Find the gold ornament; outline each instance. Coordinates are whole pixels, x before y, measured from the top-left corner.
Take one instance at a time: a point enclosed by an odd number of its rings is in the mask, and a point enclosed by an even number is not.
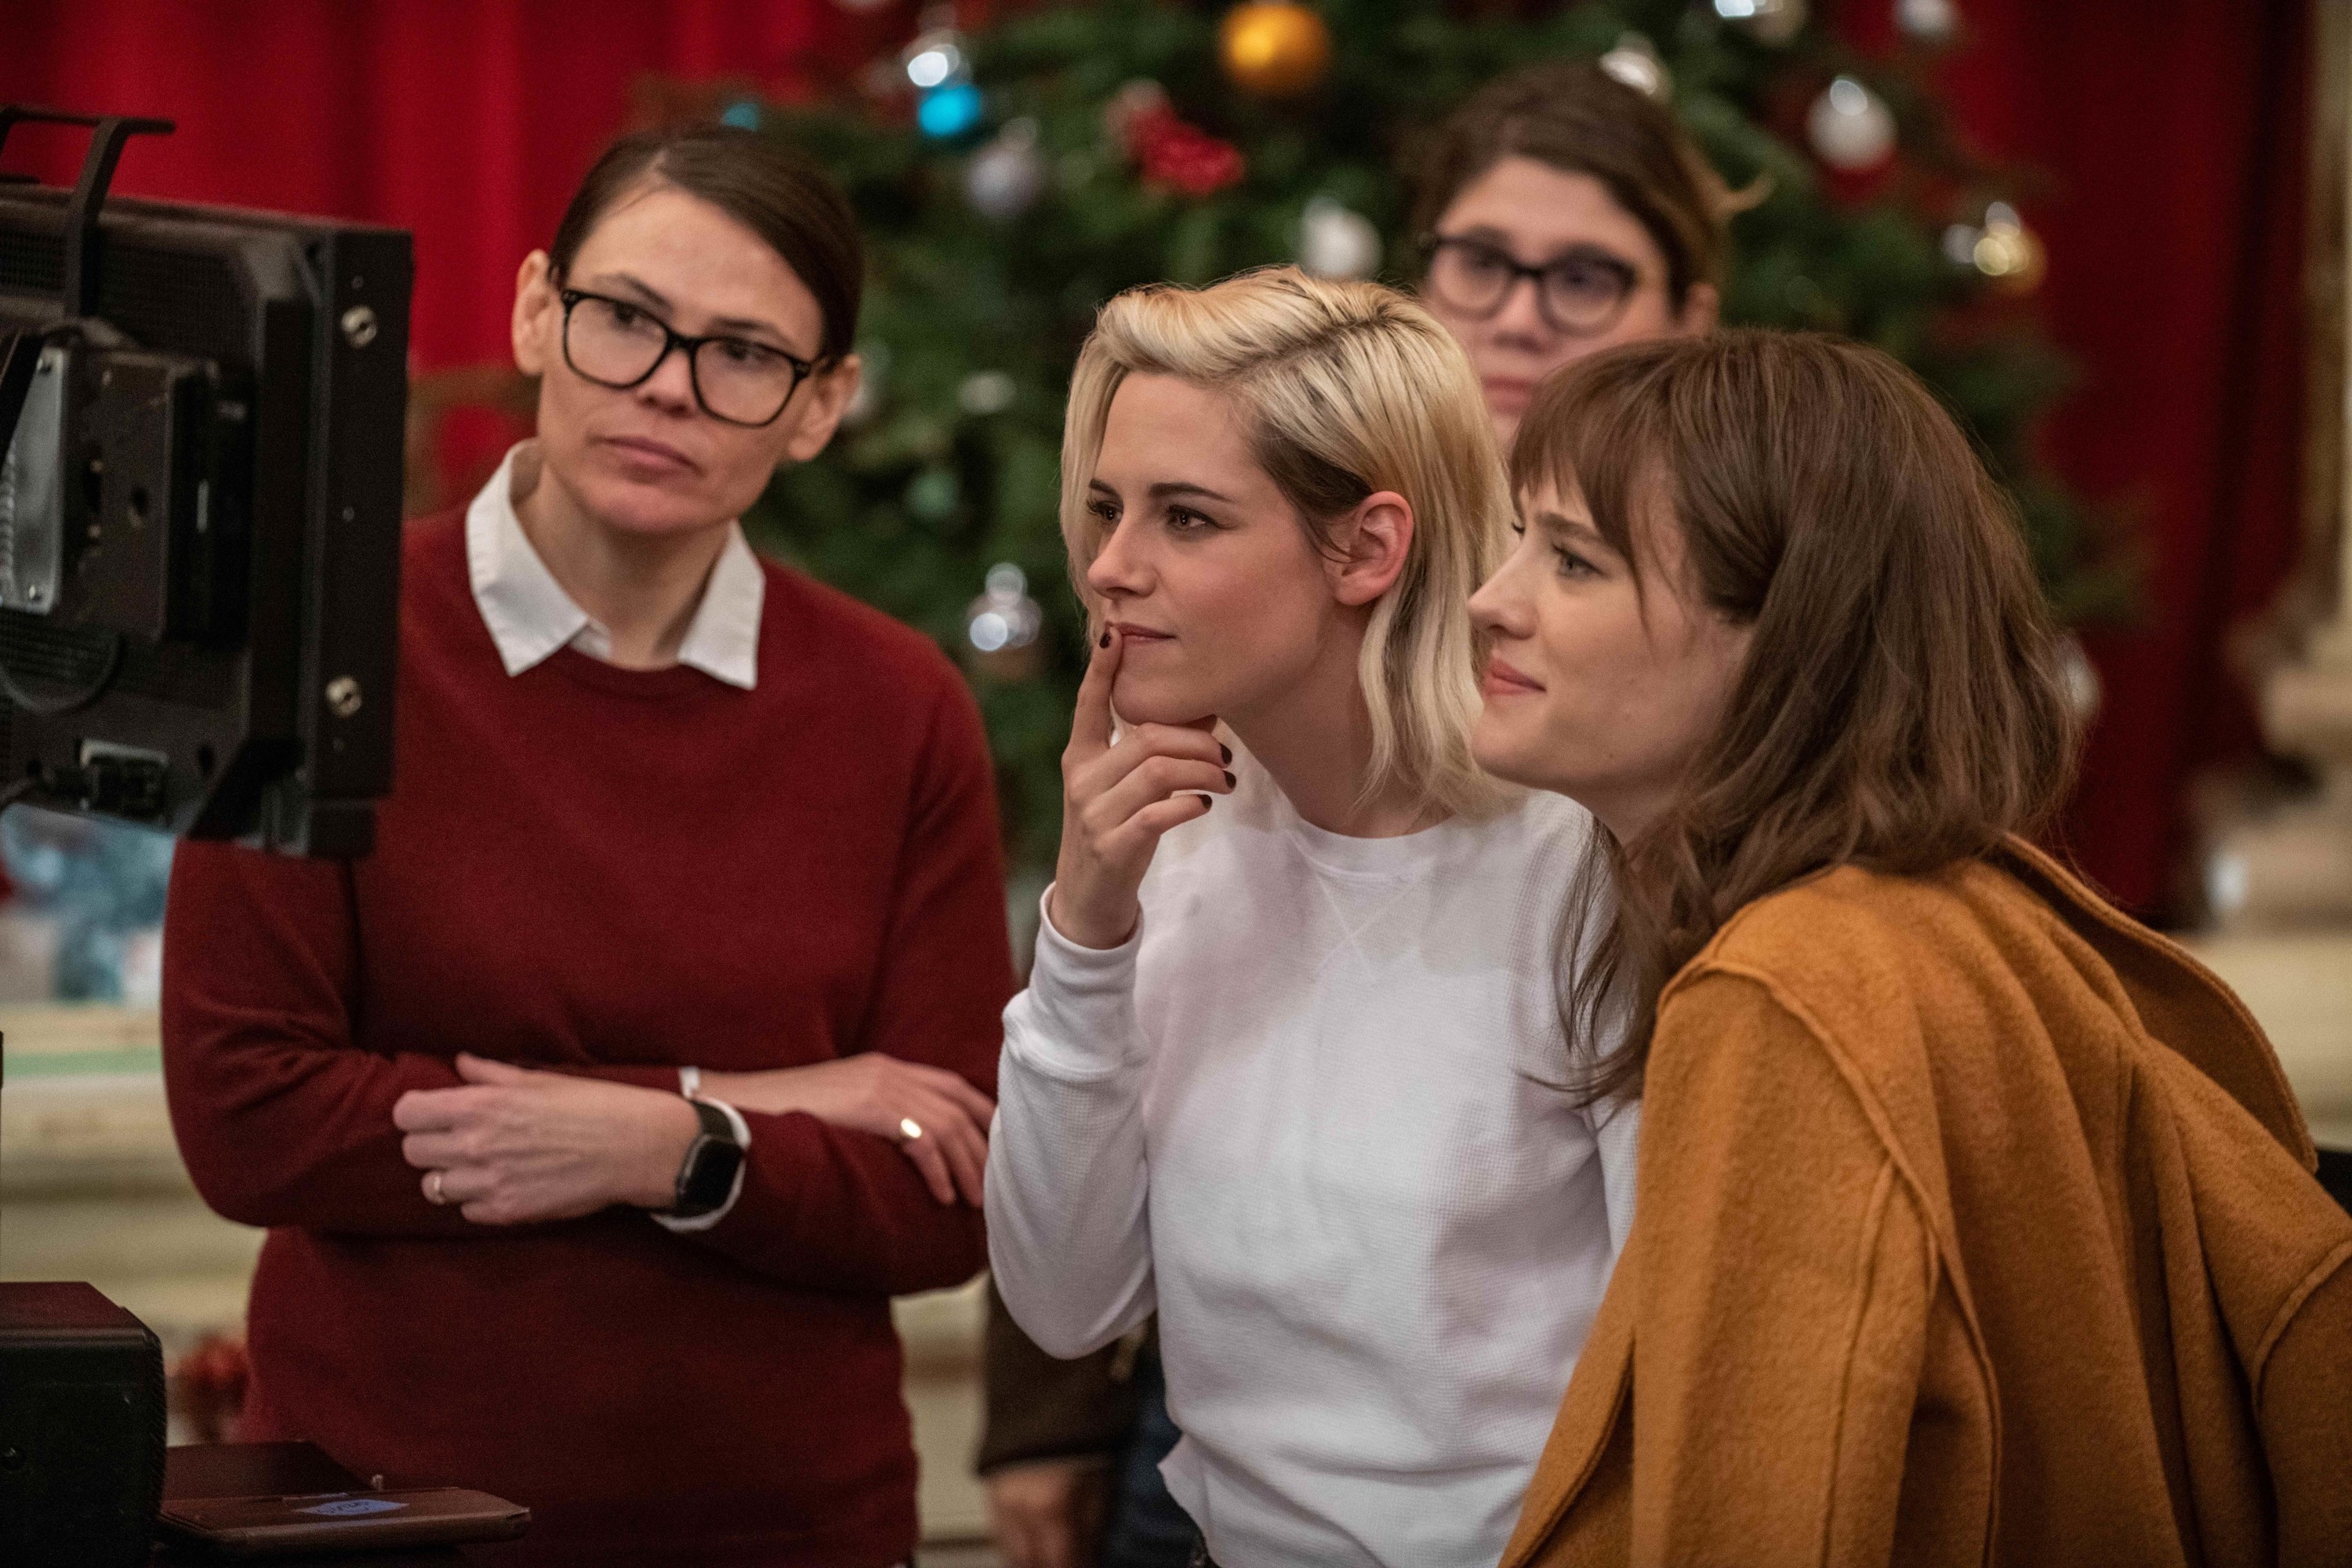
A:
[[[1237,6],[1226,15],[1220,27],[1220,58],[1228,79],[1244,90],[1267,97],[1284,97],[1305,91],[1321,82],[1329,64],[1332,39],[1321,16],[1306,6],[1279,0],[1255,0]]]

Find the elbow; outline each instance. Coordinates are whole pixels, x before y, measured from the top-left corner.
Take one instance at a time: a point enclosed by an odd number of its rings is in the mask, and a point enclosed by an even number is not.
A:
[[[261,1229],[296,1223],[290,1194],[257,1177],[261,1174],[233,1158],[201,1156],[182,1142],[182,1160],[196,1193],[217,1215],[235,1223]]]

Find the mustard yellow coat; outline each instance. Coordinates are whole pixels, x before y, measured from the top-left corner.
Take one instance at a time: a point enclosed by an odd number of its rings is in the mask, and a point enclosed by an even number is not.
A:
[[[2117,913],[2034,849],[2014,840],[2000,857],[1920,879],[1840,868],[1744,909],[1665,992],[1646,1081],[1634,1226],[1532,1484],[1504,1565],[1778,1565],[2352,1564],[2352,1222],[2312,1179],[2313,1147],[2267,1041],[2231,993],[2178,948]]]

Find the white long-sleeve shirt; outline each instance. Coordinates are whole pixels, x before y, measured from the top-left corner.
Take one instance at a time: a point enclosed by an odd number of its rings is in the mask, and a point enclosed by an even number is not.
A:
[[[993,1268],[1013,1317],[1049,1352],[1084,1354],[1158,1312],[1171,1415],[1185,1436],[1162,1472],[1223,1567],[1488,1568],[1498,1559],[1631,1219],[1636,1114],[1580,1111],[1555,1087],[1568,1068],[1554,998],[1552,956],[1560,908],[1592,825],[1560,796],[1534,795],[1500,817],[1385,839],[1344,838],[1305,824],[1259,766],[1242,756],[1236,792],[1163,839],[1143,886],[1139,931],[1114,951],[1081,949],[1044,923],[1030,986],[1011,1004],[985,1191]]]

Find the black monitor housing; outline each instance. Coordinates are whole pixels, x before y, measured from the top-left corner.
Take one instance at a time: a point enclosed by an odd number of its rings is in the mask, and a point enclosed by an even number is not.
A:
[[[201,837],[236,839],[293,853],[352,858],[372,846],[374,804],[390,789],[411,255],[407,234],[385,228],[215,207],[106,198],[127,138],[171,131],[168,121],[75,116],[0,107],[0,151],[16,124],[38,121],[91,127],[89,153],[71,192],[0,174],[0,803],[20,799]]]

